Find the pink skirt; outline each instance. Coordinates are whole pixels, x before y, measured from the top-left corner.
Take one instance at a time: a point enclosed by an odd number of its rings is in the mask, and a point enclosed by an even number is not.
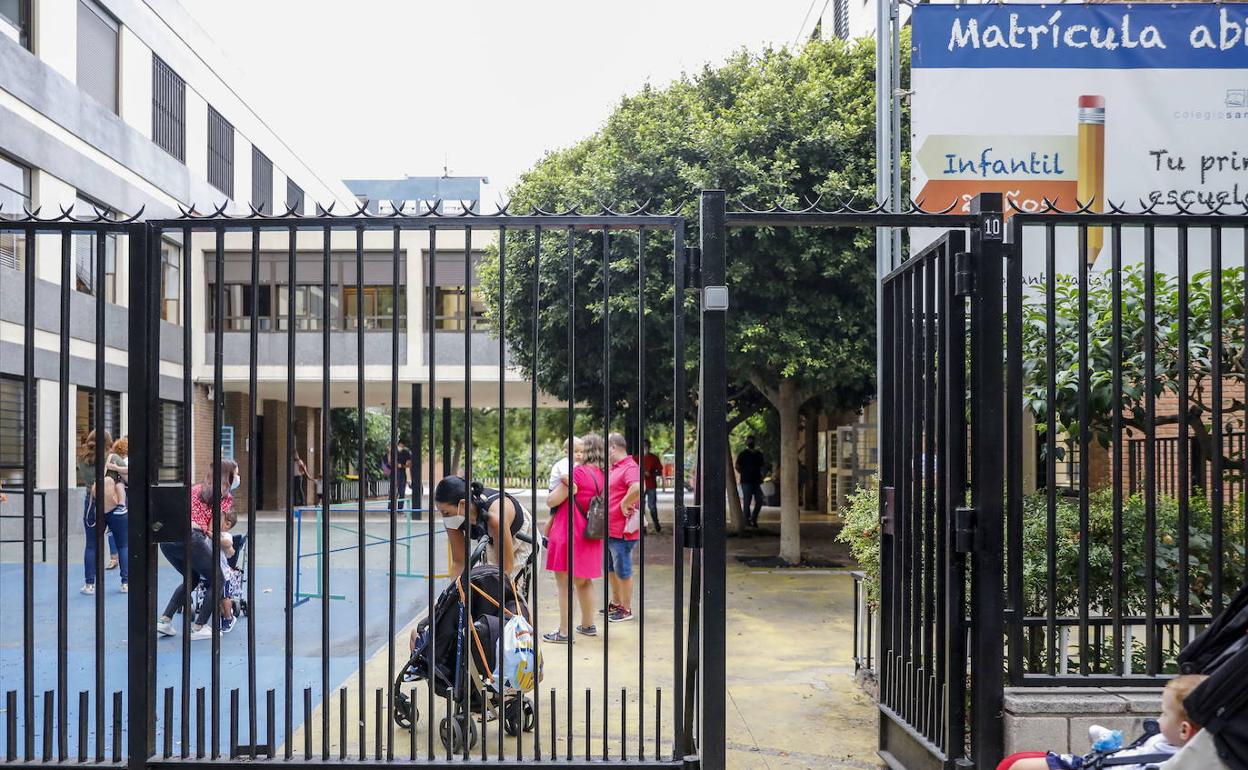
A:
[[[583,516],[579,521],[573,520],[573,540],[572,545],[573,577],[577,579],[596,579],[602,577],[603,557],[603,540],[587,540],[582,535],[584,524]],[[568,539],[566,512],[568,507],[566,503],[555,513],[548,541],[546,569],[557,572],[568,572]]]

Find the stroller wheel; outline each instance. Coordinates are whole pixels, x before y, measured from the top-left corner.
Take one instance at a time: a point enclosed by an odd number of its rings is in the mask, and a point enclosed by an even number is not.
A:
[[[464,715],[462,718],[463,721],[461,727],[466,725],[468,748],[471,749],[475,747],[478,739],[478,730],[475,722],[470,715]]]
[[[463,730],[461,724],[458,720],[449,717],[445,717],[440,721],[439,730],[439,734],[443,747],[452,754],[459,753],[463,748],[464,739]]]
[[[526,697],[517,697],[510,700],[506,707],[504,717],[504,728],[507,735],[514,736],[524,732],[532,732],[534,725],[534,712],[532,702]]]
[[[419,717],[419,710],[415,703],[406,695],[401,692],[396,690],[395,694],[394,711],[394,717],[395,721],[400,727],[411,730]]]
[[[244,599],[239,601],[239,615],[242,617],[249,617],[249,606],[248,602]]]
[[[526,697],[522,697],[523,724],[523,732],[532,732],[535,724],[534,707],[532,701]]]

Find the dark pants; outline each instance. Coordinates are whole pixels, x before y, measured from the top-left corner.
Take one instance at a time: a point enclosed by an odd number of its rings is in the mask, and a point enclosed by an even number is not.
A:
[[[296,507],[301,507],[306,505],[305,496],[305,477],[301,475],[295,475],[293,478],[293,492],[292,505]]]
[[[88,495],[84,506],[84,527],[86,536],[84,550],[84,582],[89,585],[96,583],[97,518],[95,502]],[[120,577],[123,584],[128,582],[128,519],[126,506],[119,506],[112,511],[104,515],[104,523],[111,537],[114,533],[120,551],[119,558]]]
[[[661,530],[658,513],[657,504],[657,489],[651,488],[646,490],[644,497],[648,508],[656,531]]]
[[[764,500],[761,484],[743,482],[741,485],[742,495],[742,507],[745,512],[747,520],[751,524],[757,524],[758,517]]]
[[[394,475],[395,494],[396,504],[398,508],[402,508],[407,507],[406,499],[407,477],[405,470],[395,470]]]
[[[207,598],[198,609],[192,621],[199,626],[207,624],[220,603],[221,581],[219,561],[215,566],[212,559],[212,540],[199,531],[191,531],[189,560],[181,542],[159,544],[161,551],[177,572],[185,577],[188,566],[191,571],[192,589],[199,580],[208,583]],[[179,580],[162,615],[171,618],[186,607],[186,594],[184,582]]]

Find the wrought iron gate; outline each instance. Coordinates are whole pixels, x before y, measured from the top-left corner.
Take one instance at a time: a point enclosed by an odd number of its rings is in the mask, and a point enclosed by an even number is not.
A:
[[[1000,758],[1003,637],[1003,537],[1004,461],[999,449],[1003,428],[1003,256],[1000,195],[978,197],[968,245],[965,231],[950,230],[884,278],[881,437],[881,582],[880,753],[891,766],[913,770],[994,767]]]
[[[55,674],[45,677],[35,622],[34,495],[24,495],[22,567],[23,680],[8,692],[7,760],[17,765],[123,761],[135,769],[251,761],[283,766],[402,761],[441,767],[473,760],[498,766],[724,766],[724,502],[719,495],[685,504],[687,393],[703,387],[698,457],[707,487],[723,488],[723,310],[717,302],[691,305],[687,275],[723,280],[722,232],[704,228],[701,271],[687,269],[684,218],[645,210],[444,216],[436,205],[420,212],[229,216],[220,211],[145,222],[77,218],[0,220],[0,230],[25,237],[23,457],[25,486],[33,487],[39,432],[56,429],[60,435],[56,583],[42,590],[57,603]],[[465,484],[487,474],[474,468],[473,409],[497,409],[497,455],[490,470],[500,489],[528,495],[530,512],[546,506],[536,449],[538,408],[548,402],[566,409],[566,432],[621,433],[639,442],[662,419],[675,436],[676,487],[671,541],[640,538],[634,624],[599,623],[599,640],[572,635],[566,647],[542,644],[542,608],[555,602],[536,577],[523,584],[548,674],[526,705],[477,722],[470,714],[484,711],[470,687],[454,683],[447,697],[392,686],[408,655],[400,631],[435,602],[443,570],[472,560],[481,541],[471,535],[454,555],[434,514],[436,475],[449,460],[453,431],[462,442]],[[111,392],[128,390],[128,588],[123,667],[108,638],[121,613],[106,611],[103,578],[94,597],[94,660],[78,664],[69,638],[86,614],[73,601],[68,580],[71,483],[68,472],[70,383],[103,405]],[[229,488],[231,453],[241,459],[236,532],[246,534],[250,570],[233,607],[251,610],[227,658],[213,594],[208,593],[210,639],[192,641],[190,608],[161,635],[155,630],[159,592],[174,585],[160,551],[188,559],[196,546],[187,517],[193,487]],[[507,378],[508,352],[502,341],[510,301],[526,304],[533,348],[565,347],[564,392],[550,397]],[[95,378],[70,376],[74,294],[70,273],[74,234],[95,239]],[[365,411],[383,412],[388,453],[396,436],[411,435],[413,496],[409,505],[394,484],[382,500],[370,500]],[[334,450],[358,471],[352,504],[295,504],[311,484],[292,473],[299,429],[317,456],[325,494]],[[105,238],[125,236],[130,271],[127,334],[117,338],[119,312],[105,296]],[[478,335],[471,303],[483,252],[501,305],[496,349]],[[527,456],[514,469],[507,461],[505,406],[519,399],[530,413]],[[601,408],[596,419],[582,413],[590,396],[576,382],[578,348],[601,357]],[[61,285],[39,283],[34,271],[36,239],[60,239],[63,271]],[[59,380],[60,425],[39,425],[34,397],[40,379]],[[656,282],[668,280],[673,327],[660,330],[644,322]],[[644,375],[661,355],[672,399],[654,418]],[[332,409],[355,408],[354,436],[334,434]],[[685,364],[686,332],[702,337],[696,381]],[[541,336],[541,318],[556,311],[567,323],[557,340]],[[61,320],[49,328],[36,304],[60,294]],[[207,494],[213,531],[222,531],[224,493]],[[393,719],[406,705],[420,713],[410,734]],[[279,481],[275,505],[256,488],[262,474]],[[623,395],[610,375],[622,365],[636,373]],[[37,328],[59,337],[60,352],[39,350]],[[96,527],[94,562],[104,576],[104,527]],[[90,670],[94,683],[71,704],[77,674]],[[125,384],[117,382],[114,347],[129,355]],[[569,571],[574,569],[572,517],[566,517]],[[105,488],[104,453],[97,452],[94,480]],[[631,323],[632,339],[613,344],[611,332]],[[60,378],[42,364],[49,351],[60,357]],[[553,284],[562,294],[553,308],[540,291]],[[212,537],[211,564],[219,564],[225,544]],[[421,281],[426,290],[404,300],[407,283]],[[472,618],[465,617],[458,639],[469,645]],[[545,562],[535,545],[531,568],[540,575]],[[456,656],[456,670],[467,676],[469,654]],[[192,568],[175,581],[192,593]],[[93,426],[104,435],[104,408],[97,408]],[[469,416],[453,430],[452,407]],[[410,410],[411,425],[398,424],[400,407]],[[454,273],[440,291],[438,269]],[[365,574],[385,574],[371,589]],[[171,292],[179,304],[168,319]]]

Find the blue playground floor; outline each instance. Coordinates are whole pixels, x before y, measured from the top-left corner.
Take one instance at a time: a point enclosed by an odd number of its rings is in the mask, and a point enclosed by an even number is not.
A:
[[[266,742],[266,690],[276,690],[276,741],[284,744],[285,567],[263,563],[247,572],[256,589],[251,616],[221,638],[221,673],[220,716],[221,752],[228,750],[230,689],[240,689],[240,743],[248,744],[247,624],[255,624],[257,743]],[[34,564],[35,698],[34,714],[23,713],[21,564],[3,563],[0,570],[0,692],[17,691],[18,755],[24,751],[20,739],[26,720],[34,721],[36,755],[42,747],[44,692],[57,686],[56,564]],[[88,732],[93,733],[96,719],[95,670],[95,597],[81,594],[80,554],[70,544],[67,673],[69,713],[67,728],[69,754],[77,755],[80,740],[78,700],[80,691],[91,691]],[[360,642],[358,636],[359,586],[353,553],[331,559],[330,592],[347,598],[330,601],[329,646],[329,688],[332,693],[357,670]],[[109,570],[97,590],[105,591],[104,676],[104,746],[107,754],[113,745],[113,692],[126,690],[126,595],[119,592],[119,574]],[[293,687],[293,724],[297,729],[303,722],[303,689],[311,687],[314,709],[321,701],[321,600],[314,598],[294,608]],[[383,548],[364,574],[366,637],[362,644],[366,661],[388,644],[388,575]],[[157,639],[156,750],[163,749],[164,688],[174,687],[174,753],[180,753],[182,636]],[[192,744],[196,736],[195,688],[205,687],[211,717],[210,640],[190,642],[190,732]],[[400,628],[425,611],[429,587],[425,578],[397,578],[395,628]],[[181,576],[161,559],[157,607],[160,611]],[[315,590],[314,559],[303,559],[303,591]],[[370,708],[374,689],[389,683],[369,680],[365,685]],[[406,661],[406,645],[396,645],[396,666]],[[95,735],[87,735],[87,755],[95,756]],[[419,556],[419,569],[424,570],[425,555]],[[182,631],[180,615],[174,625]],[[435,592],[446,582],[438,579]]]

